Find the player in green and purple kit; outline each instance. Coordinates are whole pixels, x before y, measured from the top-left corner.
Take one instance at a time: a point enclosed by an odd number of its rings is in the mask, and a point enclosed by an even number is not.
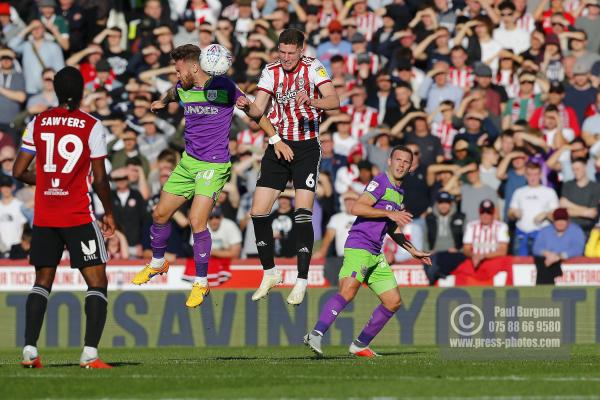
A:
[[[152,103],[151,110],[155,111],[163,108],[171,102],[177,102],[184,108],[185,124],[184,138],[186,147],[181,160],[163,187],[159,202],[153,212],[153,223],[150,229],[150,235],[153,257],[149,264],[134,277],[133,283],[139,285],[147,282],[154,276],[168,272],[169,265],[164,256],[171,230],[170,218],[186,201],[193,198],[190,214],[190,222],[194,238],[193,249],[196,271],[196,278],[186,304],[189,308],[199,306],[209,292],[207,273],[212,242],[207,223],[211,210],[225,183],[229,180],[231,167],[229,149],[229,138],[235,103],[243,94],[232,80],[223,76],[210,76],[200,69],[199,63],[200,47],[189,44],[175,48],[171,54],[179,79],[178,83],[159,100]],[[260,121],[261,126],[270,137],[275,134],[273,127],[264,116]]]
[[[304,341],[317,355],[322,355],[321,341],[323,335],[333,323],[339,314],[355,296],[362,283],[366,283],[369,287],[380,299],[381,303],[374,311],[371,317],[356,340],[352,342],[349,349],[350,353],[364,357],[373,357],[378,355],[369,348],[370,343],[399,308],[401,304],[401,297],[395,277],[382,252],[382,246],[386,233],[414,257],[430,265],[429,253],[418,251],[401,232],[401,228],[411,221],[412,215],[402,209],[404,191],[400,186],[412,163],[413,154],[407,147],[397,146],[392,150],[386,172],[375,177],[368,185],[365,191],[352,208],[351,214],[358,216],[351,228],[345,244],[343,264],[339,274],[340,279],[339,292],[328,300],[321,311],[320,317],[313,330],[304,337]]]

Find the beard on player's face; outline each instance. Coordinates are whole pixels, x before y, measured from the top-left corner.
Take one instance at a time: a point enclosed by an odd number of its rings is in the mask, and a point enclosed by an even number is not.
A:
[[[187,74],[182,75],[182,86],[184,90],[189,90],[193,88],[194,86],[194,78],[192,73],[188,72]]]

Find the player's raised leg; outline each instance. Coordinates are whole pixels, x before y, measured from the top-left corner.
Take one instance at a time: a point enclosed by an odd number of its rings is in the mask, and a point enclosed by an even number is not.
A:
[[[258,254],[263,270],[263,277],[259,287],[252,296],[252,300],[256,301],[267,296],[271,288],[282,283],[282,275],[275,265],[274,258],[274,240],[272,224],[272,220],[270,215],[274,202],[282,191],[274,188],[262,186],[257,186],[253,198],[251,213],[255,235]],[[265,158],[260,168],[265,168]],[[264,175],[261,172],[261,179]]]
[[[183,195],[186,191],[181,191],[182,194],[175,194],[162,190],[159,202],[153,212],[153,223],[150,229],[150,236],[153,255],[151,261],[139,272],[135,276],[131,283],[138,285],[146,283],[154,276],[168,272],[169,266],[168,261],[165,260],[164,256],[171,231],[171,225],[170,218],[184,203],[187,198]],[[169,180],[175,175],[179,165],[173,172]],[[174,182],[171,186],[176,188],[177,186]],[[167,187],[168,181],[164,188],[168,188]]]
[[[21,364],[27,368],[42,368],[41,358],[38,352],[37,345],[47,306],[48,299],[54,279],[56,267],[36,267],[36,279],[30,293],[27,298],[26,306],[25,345],[23,349],[23,360]]]
[[[377,336],[401,305],[401,298],[397,283],[391,269],[385,260],[384,255],[379,255],[379,262],[374,270],[369,277],[369,286],[380,298],[381,304],[376,307],[370,318],[357,338],[352,343],[349,348],[349,352],[357,356],[366,357],[375,357],[379,355],[368,347],[372,340]]]
[[[101,264],[82,268],[81,272],[88,286],[85,299],[86,328],[85,333],[84,346],[80,360],[80,366],[84,368],[103,369],[112,367],[101,360],[98,354],[98,347],[104,328],[107,316],[107,308],[108,304],[107,291],[108,282],[106,274],[106,264]]]
[[[202,304],[205,298],[209,293],[209,287],[207,278],[208,272],[208,264],[210,256],[212,243],[211,235],[207,228],[207,224],[209,216],[214,204],[213,199],[202,195],[195,195],[190,214],[190,222],[192,226],[193,236],[193,254],[196,271],[196,274],[188,300],[186,302],[186,306],[191,308],[196,307]]]
[[[297,267],[298,273],[296,282],[287,299],[288,304],[297,305],[301,304],[305,296],[308,283],[308,275],[313,248],[314,240],[314,232],[312,222],[312,210],[315,196],[314,192],[304,189],[297,189],[295,198],[294,227],[296,233]],[[316,174],[313,178],[316,179]]]
[[[338,293],[329,298],[322,308],[319,318],[312,331],[304,336],[304,343],[312,349],[316,354],[321,355],[323,354],[321,343],[323,335],[325,334],[345,307],[353,300],[360,287],[361,282],[352,277],[345,277],[340,280]]]

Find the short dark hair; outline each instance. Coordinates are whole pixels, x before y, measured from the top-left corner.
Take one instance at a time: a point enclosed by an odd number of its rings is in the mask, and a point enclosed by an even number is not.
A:
[[[558,112],[559,110],[557,106],[553,104],[549,104],[544,111],[545,113],[548,112]]]
[[[186,61],[199,62],[199,58],[201,53],[201,49],[197,46],[192,44],[186,44],[177,47],[171,51],[170,55],[172,59],[176,62],[182,60]]]
[[[281,44],[290,44],[295,45],[298,47],[303,47],[305,39],[304,33],[297,29],[290,28],[284,30],[280,35],[278,41],[278,46]]]
[[[587,165],[587,159],[582,157],[577,157],[571,161],[571,164],[577,163],[581,163],[585,165]]]
[[[337,55],[332,56],[330,60],[330,64],[332,64],[338,62],[345,62],[344,57],[342,55],[336,54]],[[599,92],[600,94],[600,91]]]
[[[514,12],[516,9],[515,5],[510,1],[503,1],[498,5],[498,9],[500,10],[509,9]]]
[[[411,163],[412,161],[414,156],[412,151],[411,150],[411,149],[404,145],[398,145],[394,147],[393,147],[390,154],[390,159],[393,158],[394,155],[396,151],[399,151],[404,152],[410,154],[411,158]]]

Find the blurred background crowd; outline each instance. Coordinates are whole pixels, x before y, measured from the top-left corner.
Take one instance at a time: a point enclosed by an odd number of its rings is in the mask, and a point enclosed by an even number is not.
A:
[[[600,256],[600,233],[595,229],[598,219],[600,152],[600,1],[594,0],[232,0],[16,0],[0,3],[0,253],[9,258],[27,257],[35,188],[25,187],[10,176],[23,127],[37,114],[57,104],[52,81],[55,72],[67,64],[78,67],[84,76],[86,92],[82,108],[102,121],[107,132],[114,205],[119,232],[107,242],[112,259],[148,258],[150,213],[183,148],[183,109],[175,103],[156,115],[149,111],[150,103],[177,81],[168,53],[177,45],[193,43],[203,47],[216,42],[230,49],[235,59],[229,75],[251,97],[264,65],[277,59],[277,36],[284,28],[295,27],[306,33],[305,54],[319,59],[325,65],[342,102],[341,110],[324,115],[320,133],[322,152],[314,217],[316,240],[323,240],[314,257],[339,257],[353,217],[347,212],[374,175],[384,170],[392,145],[407,144],[415,155],[412,171],[405,181],[406,207],[416,218],[404,232],[417,247],[445,254],[495,254],[495,242],[506,244],[506,254],[542,256],[547,266],[564,256]],[[266,138],[260,128],[237,110],[230,138],[233,173],[210,220],[215,260],[257,256],[249,210]],[[285,192],[272,215],[277,257],[294,256],[293,192]],[[189,257],[191,250],[186,207],[173,216],[174,228],[168,251],[172,257]],[[383,246],[388,259],[399,262],[411,257],[391,241]],[[498,231],[479,228],[500,223]],[[95,201],[95,212],[102,215],[100,203]],[[565,246],[567,238],[581,244]],[[463,239],[472,248],[464,253]],[[491,214],[495,223],[482,216]]]

